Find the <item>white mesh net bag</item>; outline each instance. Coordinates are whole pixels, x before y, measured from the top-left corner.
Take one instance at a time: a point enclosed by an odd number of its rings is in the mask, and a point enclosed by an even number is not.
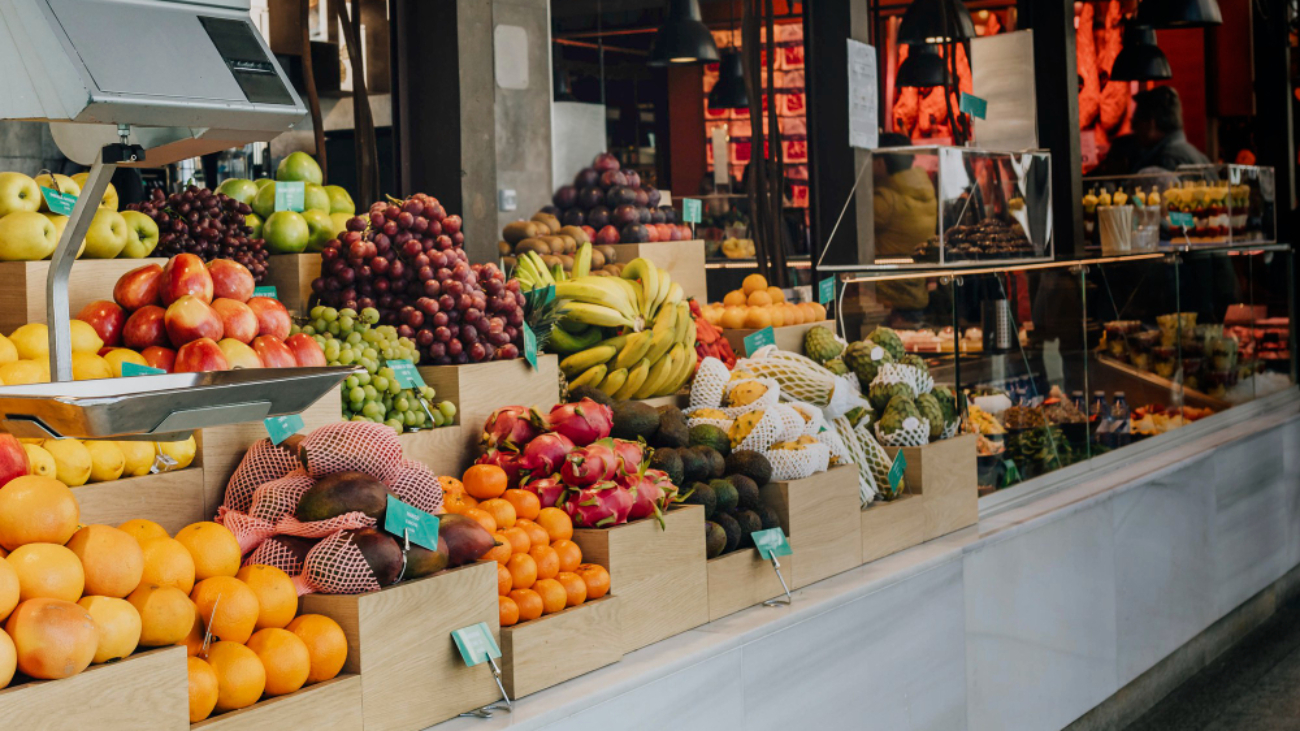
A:
[[[823,443],[818,443],[803,445],[801,449],[770,449],[764,453],[772,467],[773,479],[779,481],[803,479],[827,470],[829,465],[830,451]]]
[[[887,454],[871,435],[864,421],[856,430],[848,419],[842,417],[834,420],[832,424],[850,456],[850,461],[857,465],[858,469],[861,501],[863,506],[870,504],[879,492],[878,485],[888,485],[887,477],[890,462]]]
[[[780,403],[770,407],[769,411],[775,412],[781,421],[781,429],[777,441],[793,441],[804,435],[808,424],[800,412],[788,403]]]
[[[903,421],[902,428],[890,433],[883,432],[878,421],[873,426],[874,434],[881,444],[892,447],[920,447],[929,443],[930,424],[928,419],[909,416]]]
[[[727,418],[722,419],[714,418],[688,416],[687,423],[689,429],[699,425],[709,425],[721,428],[724,432],[728,432],[734,420]]]
[[[389,487],[393,494],[402,501],[418,509],[431,514],[439,514],[443,512],[443,490],[437,477],[430,468],[419,462],[408,459],[403,459],[396,477]]]
[[[787,398],[824,407],[830,404],[837,384],[837,378],[833,373],[809,358],[798,354],[780,350],[774,344],[761,348],[748,358],[738,362],[737,369],[750,371],[759,377],[773,379],[779,383],[783,393]]]
[[[247,512],[251,504],[253,492],[263,484],[281,478],[290,472],[303,466],[296,449],[290,446],[288,441],[279,445],[273,444],[269,438],[263,438],[252,445],[247,451],[228,482],[223,501],[223,506],[236,511]]]
[[[746,378],[727,383],[724,405],[720,410],[734,420],[742,414],[759,409],[766,410],[778,403],[781,397],[781,390],[779,385],[774,379],[764,378]],[[749,390],[758,388],[764,389],[762,394],[749,402],[736,406],[727,406],[733,399],[733,394],[740,395]]]
[[[765,452],[771,444],[779,440],[787,424],[786,417],[782,416],[778,409],[769,409],[763,411],[748,433],[739,443],[734,446],[733,450],[748,450],[760,452]],[[733,425],[733,429],[743,428],[744,424],[755,418],[759,411],[753,411],[739,416]]]
[[[941,440],[953,439],[957,434],[960,428],[960,420],[957,419],[946,425],[940,437]]]
[[[786,405],[795,410],[804,420],[803,428],[798,436],[810,435],[815,436],[829,428],[821,409],[813,405],[796,401],[789,401]]]
[[[262,542],[245,560],[243,565],[266,565],[281,569],[292,577],[301,573],[305,558],[317,541],[313,539],[284,535],[271,537]]]
[[[717,408],[721,406],[726,387],[732,373],[721,360],[709,356],[700,361],[690,388],[690,398],[689,405],[691,410],[702,408]]]
[[[878,374],[871,385],[903,382],[910,386],[914,393],[914,397],[932,391],[935,382],[930,374],[914,366],[902,363],[888,363],[881,366]]]
[[[392,484],[398,473],[403,456],[400,439],[395,431],[385,424],[358,421],[334,423],[317,429],[300,442],[308,472],[314,479],[343,471],[358,471],[372,476],[388,485]]]
[[[827,428],[815,435],[818,440],[827,447],[829,454],[828,466],[834,466],[854,463],[853,459],[838,431],[832,426],[828,424]]]

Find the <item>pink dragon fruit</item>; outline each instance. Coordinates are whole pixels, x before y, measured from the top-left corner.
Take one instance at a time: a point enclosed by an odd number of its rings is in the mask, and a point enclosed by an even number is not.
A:
[[[481,440],[484,449],[506,449],[517,451],[547,429],[546,418],[539,410],[522,406],[506,406],[498,409],[491,413],[486,421]]]
[[[547,477],[526,480],[522,485],[523,489],[533,493],[538,496],[542,508],[555,507],[568,488],[561,480],[559,475],[552,475]]]
[[[584,398],[575,403],[561,404],[554,407],[547,418],[553,431],[564,435],[580,447],[584,447],[609,436],[612,429],[612,410],[605,406],[588,398]]]
[[[634,504],[628,516],[629,521],[655,516],[663,526],[662,514],[675,499],[678,487],[672,483],[667,474],[659,470],[650,469],[641,474],[635,474],[620,480],[620,484],[627,486],[634,498]]]
[[[476,464],[492,464],[502,468],[506,473],[509,489],[518,488],[523,480],[535,472],[542,473],[541,466],[537,459],[520,453],[498,449],[491,449],[476,460]]]
[[[574,443],[567,437],[562,434],[553,432],[540,435],[531,440],[523,450],[524,456],[539,463],[541,474],[550,475],[558,471],[569,453],[576,448]]]
[[[634,502],[634,497],[627,489],[613,482],[605,481],[583,488],[567,492],[561,506],[571,518],[575,527],[586,528],[607,528],[626,523]]]
[[[645,459],[644,447],[642,443],[618,439],[612,439],[613,448],[620,462],[619,471],[625,474],[634,474],[638,473]]]
[[[612,480],[618,472],[619,460],[610,446],[600,443],[573,450],[566,458],[560,472],[562,478],[567,485],[574,488],[587,488],[599,482]]]

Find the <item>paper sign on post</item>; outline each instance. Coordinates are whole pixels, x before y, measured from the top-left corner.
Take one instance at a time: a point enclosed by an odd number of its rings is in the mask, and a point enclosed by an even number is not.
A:
[[[278,299],[276,286],[270,285],[265,286],[258,286],[254,288],[253,295],[255,297],[265,297],[273,299]]]
[[[960,97],[959,106],[961,112],[969,114],[974,117],[981,119],[985,119],[987,114],[987,101],[980,97],[964,92],[962,92]]]
[[[770,326],[751,334],[745,337],[743,342],[745,347],[746,355],[751,357],[762,347],[775,344],[774,329]]]
[[[523,330],[524,350],[524,357],[533,369],[537,370],[537,344],[536,337],[529,325],[525,322],[522,326]]]
[[[873,149],[879,146],[879,98],[878,89],[879,79],[875,47],[848,38],[847,43],[848,73],[849,146],[861,149]]]
[[[265,427],[272,442],[277,445],[304,428],[304,421],[300,413],[281,416],[269,417],[264,420]]]
[[[774,557],[787,556],[792,555],[792,550],[781,528],[770,529],[753,532],[751,536],[760,555],[765,560],[770,560]]]
[[[77,199],[76,195],[62,193],[56,190],[42,186],[40,189],[47,206],[51,212],[59,215],[70,216],[76,203]]]
[[[834,301],[835,295],[835,276],[822,279],[819,284],[819,294],[818,299],[820,304],[824,305],[828,305]]]
[[[501,652],[486,623],[482,622],[475,625],[453,631],[452,636],[463,659],[467,666],[474,666],[492,659],[501,658]]]
[[[697,224],[702,221],[702,201],[699,199],[685,198],[683,201],[683,222]]]
[[[301,181],[281,181],[275,183],[274,211],[287,211],[302,212],[305,207],[305,183]]]
[[[891,493],[897,494],[903,479],[907,465],[907,461],[903,452],[900,448],[887,474]]]
[[[386,364],[393,369],[395,378],[402,389],[413,389],[422,387],[426,385],[414,364],[410,360],[400,359],[386,361]]]
[[[390,494],[387,498],[384,529],[400,539],[404,539],[431,551],[437,551],[440,518],[411,506]]]
[[[165,374],[166,370],[148,366],[144,366],[129,362],[122,362],[122,376],[127,377]]]

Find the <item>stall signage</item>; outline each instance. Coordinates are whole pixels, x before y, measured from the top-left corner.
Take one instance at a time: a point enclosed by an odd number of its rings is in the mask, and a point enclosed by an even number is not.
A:
[[[781,528],[774,528],[765,530],[756,531],[751,534],[754,543],[762,559],[769,560],[775,557],[792,555],[792,550]]]
[[[524,355],[526,360],[535,371],[537,368],[537,342],[536,337],[529,325],[525,322],[522,326],[523,330],[524,350]]]
[[[751,357],[761,348],[768,345],[775,345],[775,339],[773,327],[769,326],[753,333],[745,337],[743,342],[747,356]]]
[[[398,359],[386,361],[387,365],[393,369],[395,378],[402,389],[414,389],[426,386],[418,370],[410,360]]]
[[[387,499],[384,529],[388,532],[431,551],[438,551],[438,536],[440,521],[438,517],[413,507],[390,494]]]
[[[899,449],[887,475],[892,495],[898,493],[904,476],[907,465],[907,461],[903,450]]]
[[[275,183],[274,211],[287,211],[302,212],[305,207],[305,183],[301,181],[281,181]]]
[[[121,370],[123,377],[127,377],[151,375],[161,375],[166,373],[165,370],[153,367],[140,365],[129,362],[123,362]]]
[[[290,414],[282,416],[269,417],[264,420],[265,427],[272,442],[277,445],[304,428],[304,420],[300,414]]]
[[[980,97],[962,91],[959,104],[960,111],[980,119],[985,119],[987,114],[987,101]]]
[[[471,667],[492,659],[501,657],[501,652],[486,623],[482,622],[474,625],[453,631],[452,635],[458,649],[466,665]]]
[[[59,215],[70,216],[77,201],[77,196],[70,194],[65,194],[53,189],[41,186],[40,190],[47,206],[52,213]]]
[[[278,299],[276,286],[271,285],[264,286],[259,286],[254,288],[253,295],[255,297],[264,297],[274,299]]]
[[[1186,212],[1170,211],[1168,214],[1170,222],[1173,226],[1187,228],[1194,228],[1195,224],[1193,214]]]
[[[687,198],[683,200],[683,222],[688,223],[699,224],[702,220],[702,200]]]
[[[833,276],[822,279],[819,284],[819,303],[823,305],[828,305],[833,302],[835,295],[835,279]]]

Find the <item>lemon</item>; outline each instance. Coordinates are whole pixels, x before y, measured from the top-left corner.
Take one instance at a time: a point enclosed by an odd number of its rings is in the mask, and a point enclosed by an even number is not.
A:
[[[0,335],[0,364],[6,364],[18,360],[18,353],[16,348],[10,340],[2,335]]]
[[[49,439],[42,442],[42,447],[51,454],[56,464],[56,471],[57,479],[71,487],[80,486],[86,484],[92,473],[92,458],[88,449],[81,442],[74,439],[67,439],[57,440]]]
[[[90,482],[105,482],[119,479],[122,475],[125,468],[125,457],[122,451],[114,442],[91,440],[83,444],[91,456],[91,463]]]
[[[113,368],[107,360],[91,352],[72,352],[72,362],[73,376],[74,380],[85,380],[109,378],[114,377]]]
[[[177,463],[168,469],[182,469],[187,467],[193,462],[196,452],[196,440],[191,437],[186,440],[175,442],[157,442],[158,452]]]
[[[16,348],[19,358],[27,360],[39,360],[48,358],[48,330],[46,325],[42,323],[28,323],[18,328],[10,335],[9,339]]]
[[[144,441],[123,440],[115,443],[123,454],[125,461],[123,476],[128,477],[144,476],[150,474],[156,455],[156,447],[154,442]]]
[[[0,379],[7,385],[23,385],[48,382],[50,380],[48,371],[43,362],[39,362],[31,360],[20,360],[0,366]]]
[[[30,465],[30,474],[35,476],[56,478],[56,464],[52,455],[42,447],[36,444],[24,443],[23,447],[27,455]]]
[[[97,332],[89,323],[75,319],[70,322],[71,343],[73,352],[97,354],[104,344]]]
[[[138,352],[125,348],[116,348],[102,357],[110,364],[114,377],[122,377],[122,364],[128,362],[141,366],[148,366],[147,362]]]

